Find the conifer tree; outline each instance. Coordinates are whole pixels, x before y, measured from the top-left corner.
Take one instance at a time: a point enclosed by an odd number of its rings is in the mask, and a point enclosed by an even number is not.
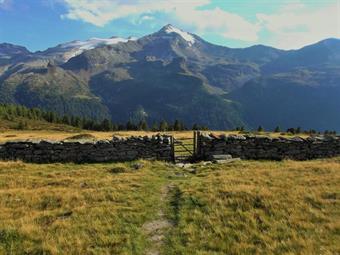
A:
[[[109,123],[111,122],[107,119],[104,119],[101,124],[101,130],[104,131],[108,131],[112,130],[112,123]]]
[[[260,125],[257,130],[259,132],[263,132],[264,130],[262,126]]]
[[[129,120],[126,124],[126,130],[134,130],[135,129],[133,123]]]
[[[63,124],[70,125],[71,123],[71,121],[68,115],[64,115],[62,121]]]
[[[167,131],[168,129],[168,123],[167,122],[163,120],[162,122],[161,120],[159,127],[159,131]]]
[[[151,131],[155,131],[153,132],[158,131],[159,131],[159,124],[157,122],[153,122],[152,126],[151,127]]]
[[[141,120],[138,125],[138,130],[148,131],[146,130],[148,130],[148,126],[146,121],[145,120]]]
[[[174,123],[173,130],[176,131],[181,131],[182,129],[182,127],[180,121],[176,119]]]

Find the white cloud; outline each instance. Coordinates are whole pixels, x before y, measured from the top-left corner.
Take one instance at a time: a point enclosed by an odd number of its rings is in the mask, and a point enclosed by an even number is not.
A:
[[[97,26],[103,26],[112,20],[123,18],[130,16],[157,11],[170,12],[176,11],[176,8],[180,8],[183,6],[188,6],[188,3],[175,0],[162,0],[158,1],[142,0],[73,0],[64,0],[69,9],[67,14],[62,16],[65,18],[76,19],[91,23]],[[189,3],[192,9],[206,4],[211,0],[198,0]]]
[[[299,48],[309,44],[314,43],[323,39],[333,37],[340,38],[340,1],[337,1],[337,3],[326,6],[322,8],[311,10],[308,6],[301,4],[288,5],[281,9],[279,13],[269,14],[257,14],[257,17],[262,27],[270,32],[272,39],[272,44],[277,47],[285,49]]]
[[[154,16],[150,15],[142,15],[142,16],[135,18],[137,19],[132,19],[131,22],[135,25],[139,25],[145,22],[150,22],[155,21],[156,18]]]
[[[154,20],[155,18],[155,17],[147,15],[145,15],[141,17],[141,20],[145,21],[150,20]]]
[[[202,33],[206,31],[220,33],[223,37],[247,41],[254,41],[258,39],[257,34],[260,28],[257,24],[253,24],[237,14],[230,13],[219,8],[208,10],[200,10],[197,8],[209,4],[212,0],[179,1],[181,0],[160,0],[156,1],[146,0],[102,0],[98,1],[92,0],[64,0],[68,7],[68,13],[62,16],[64,18],[82,20],[100,27],[105,25],[109,22],[116,19],[130,17],[134,15],[138,15],[145,14],[139,22],[149,20],[154,16],[146,15],[155,12],[162,12],[172,16],[181,24],[190,25],[198,31]]]
[[[252,23],[248,21],[242,17],[236,14],[225,11],[219,8],[207,10],[187,9],[182,9],[177,11],[176,14],[180,21],[186,24],[189,24],[196,28],[199,32],[203,33],[208,31],[219,34],[227,38],[245,41],[256,41],[258,38],[258,32],[260,31],[260,27],[258,23]]]
[[[254,13],[256,16],[255,22],[251,22],[239,15],[222,9],[218,7],[211,9],[201,9],[213,0],[95,0],[64,0],[69,11],[61,17],[65,18],[79,20],[93,24],[100,27],[104,26],[113,20],[124,18],[128,18],[133,24],[137,25],[147,21],[151,25],[161,21],[157,19],[157,12],[164,14],[178,25],[192,28],[192,31],[199,34],[210,33],[214,33],[222,36],[228,39],[232,39],[255,43],[262,43],[285,49],[298,48],[329,37],[335,37],[340,38],[340,0],[335,0],[330,4],[318,9],[312,9],[298,1],[291,2],[287,4],[282,5],[282,8],[270,14],[258,13]],[[168,23],[166,19],[160,22]]]

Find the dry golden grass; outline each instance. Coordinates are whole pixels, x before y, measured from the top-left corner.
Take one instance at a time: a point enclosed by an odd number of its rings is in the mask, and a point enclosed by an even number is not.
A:
[[[171,201],[169,215],[176,221],[176,226],[168,237],[166,254],[191,254],[191,250],[198,254],[322,254],[340,254],[340,159],[330,159],[304,162],[289,161],[277,162],[242,161],[227,165],[215,165],[199,168],[196,176],[178,184]]]
[[[19,162],[0,162],[0,254],[145,254],[151,242],[143,232],[143,224],[157,219],[159,209],[163,208],[165,215],[173,224],[165,236],[165,242],[159,254],[322,254],[340,254],[340,158],[331,159],[300,162],[292,161],[275,162],[267,161],[242,161],[224,165],[214,164],[205,166],[198,164],[193,166],[196,170],[196,174],[169,164],[159,162],[139,161],[145,166],[138,170],[133,167],[134,162],[109,164],[27,164]],[[171,187],[169,194],[162,198],[161,191],[165,187]]]
[[[142,224],[153,216],[157,210],[158,193],[164,180],[158,177],[158,173],[163,171],[160,167],[160,163],[141,162],[146,166],[137,171],[131,167],[131,163],[121,164],[93,164],[89,165],[61,164],[39,165],[16,162],[1,162],[0,167],[0,254],[142,254],[147,242],[141,230]]]
[[[84,130],[82,131],[76,130],[71,132],[51,130],[6,130],[0,132],[0,143],[16,140],[36,139],[55,140],[63,140],[69,137],[82,134],[89,134],[93,136],[98,140],[107,139],[112,139],[112,136],[128,137],[131,136],[150,136],[161,133],[162,134],[174,135],[177,138],[193,138],[193,131],[178,131],[162,132],[140,131],[124,131],[110,132],[88,131]],[[222,134],[241,134],[237,131],[204,131],[208,133],[212,132],[217,135]],[[268,135],[273,137],[282,136],[280,133],[266,133],[259,133],[263,135]],[[302,134],[298,136],[306,137],[307,135]],[[289,136],[288,134],[283,136]]]
[[[193,137],[193,131],[169,132],[162,132],[130,131],[105,132],[88,131],[74,132],[55,131],[43,130],[25,130],[21,131],[17,130],[7,130],[0,133],[0,143],[8,141],[17,140],[36,139],[59,140],[63,140],[71,136],[82,134],[88,134],[92,135],[97,139],[112,139],[112,136],[128,137],[131,136],[151,136],[160,133],[168,134],[172,134],[178,137]]]

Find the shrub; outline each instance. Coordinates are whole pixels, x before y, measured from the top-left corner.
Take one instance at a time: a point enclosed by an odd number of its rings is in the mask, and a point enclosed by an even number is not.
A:
[[[74,140],[89,139],[95,139],[95,136],[94,136],[90,134],[77,134],[79,135],[72,136],[65,139],[66,140]]]
[[[117,166],[115,167],[114,167],[110,169],[109,170],[110,173],[115,174],[128,172],[128,169],[124,166]]]

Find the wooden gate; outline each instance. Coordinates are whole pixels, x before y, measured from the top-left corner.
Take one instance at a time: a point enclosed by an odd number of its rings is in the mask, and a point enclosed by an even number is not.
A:
[[[175,163],[182,162],[191,162],[195,160],[197,153],[197,139],[199,134],[198,130],[193,132],[193,137],[179,138],[172,137],[172,144],[173,160]]]

